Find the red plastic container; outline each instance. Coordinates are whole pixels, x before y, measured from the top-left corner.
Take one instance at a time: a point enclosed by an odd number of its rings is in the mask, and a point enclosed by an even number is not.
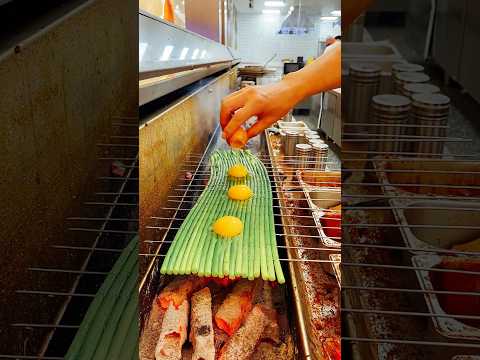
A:
[[[341,241],[341,214],[337,213],[327,212],[321,217],[320,221],[322,225],[324,233],[329,237],[336,241]]]

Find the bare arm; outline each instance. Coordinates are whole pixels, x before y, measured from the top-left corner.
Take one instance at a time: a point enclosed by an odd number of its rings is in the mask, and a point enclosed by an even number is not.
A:
[[[341,51],[340,44],[335,44],[333,49],[307,66],[300,70],[289,74],[282,80],[276,83],[253,87],[247,87],[224,98],[222,104],[220,119],[224,132],[224,136],[228,141],[244,122],[253,116],[257,116],[258,120],[247,132],[248,138],[255,136],[283,116],[300,101],[311,95],[340,86],[341,79],[340,68]]]
[[[307,97],[320,92],[341,87],[341,44],[337,42],[330,51],[325,53],[303,69],[289,74],[277,83],[260,86],[248,87],[229,95],[223,99],[221,108],[220,121],[224,132],[224,136],[231,146],[234,142],[236,147],[242,147],[248,139],[258,134],[283,116],[298,103]],[[349,25],[375,0],[342,0],[342,28]],[[252,116],[258,116],[255,124],[245,132],[242,126]]]

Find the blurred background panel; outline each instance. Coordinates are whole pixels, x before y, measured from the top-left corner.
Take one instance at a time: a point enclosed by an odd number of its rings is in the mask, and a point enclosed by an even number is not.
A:
[[[89,252],[67,247],[91,247],[99,234],[71,230],[83,226],[69,222],[66,218],[74,216],[104,217],[108,208],[99,209],[87,204],[98,191],[107,191],[109,185],[101,184],[103,189],[99,190],[100,177],[111,177],[111,162],[97,161],[101,157],[114,157],[117,149],[103,148],[98,144],[111,142],[112,137],[124,135],[125,126],[118,127],[118,123],[127,120],[137,122],[138,100],[138,27],[137,2],[105,0],[87,1],[51,1],[33,2],[11,0],[0,5],[1,28],[0,45],[0,101],[2,129],[0,139],[2,151],[0,157],[4,170],[0,184],[1,202],[1,232],[2,262],[0,306],[0,355],[31,356],[46,354],[63,356],[76,330],[75,319],[64,319],[67,307],[78,298],[65,296],[81,284],[81,272],[88,270]],[[86,301],[71,311],[80,315],[85,313],[90,297],[85,297]],[[102,281],[100,275],[84,291],[96,291]],[[56,338],[56,346],[49,343],[61,327],[68,333]],[[111,266],[111,260],[96,258],[97,263],[104,261],[104,270]],[[54,246],[67,246],[63,250]]]
[[[480,346],[480,333],[478,305],[479,285],[480,191],[480,126],[478,119],[480,100],[478,89],[480,55],[478,51],[478,1],[425,0],[411,1],[377,0],[355,23],[344,36],[342,47],[342,93],[345,99],[342,109],[342,204],[345,209],[342,220],[342,356],[354,359],[477,359]]]

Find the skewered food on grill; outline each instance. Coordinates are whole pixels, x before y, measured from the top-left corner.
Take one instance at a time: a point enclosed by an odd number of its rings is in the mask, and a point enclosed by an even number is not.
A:
[[[188,317],[189,305],[187,300],[184,300],[182,304],[177,308],[172,304],[170,304],[164,316],[162,324],[162,328],[158,342],[155,351],[155,360],[180,360],[182,357],[182,348],[187,337]]]
[[[268,174],[262,162],[248,151],[218,151],[211,156],[211,176],[208,184],[199,199],[182,224],[162,264],[161,273],[180,275],[196,274],[202,276],[229,277],[229,278],[242,277],[252,280],[261,277],[265,280],[285,282],[278,254],[273,217],[273,203],[271,186]],[[243,231],[230,234],[230,227],[221,228],[227,232],[227,236],[238,235],[226,241],[210,228],[214,222],[227,214],[239,218],[243,224]],[[228,198],[225,193],[231,185],[246,184],[257,195],[250,199],[247,204],[241,204]],[[249,176],[241,180],[225,175],[230,168],[240,165],[247,170]]]
[[[209,288],[206,287],[192,295],[191,303],[191,322],[190,341],[193,346],[193,351],[192,360],[215,360],[214,333],[212,319],[212,303],[211,294]]]
[[[246,185],[242,184],[238,185],[235,185],[229,188],[228,193],[229,198],[233,200],[237,200],[242,201],[247,200],[252,197],[253,193],[251,189]]]
[[[220,236],[226,238],[231,238],[240,235],[243,230],[243,225],[242,221],[238,218],[233,216],[224,216],[215,221],[212,228],[215,233]]]
[[[252,307],[252,301],[254,286],[254,282],[246,280],[240,280],[234,287],[232,291],[223,302],[215,315],[215,322],[218,328],[222,329],[224,331],[229,335],[231,335],[240,327],[246,316]]]
[[[219,360],[229,360],[233,359],[238,360],[244,360],[249,359],[254,352],[257,344],[268,322],[270,321],[265,309],[260,306],[262,305],[255,305],[247,317],[244,325],[234,333],[221,350]]]

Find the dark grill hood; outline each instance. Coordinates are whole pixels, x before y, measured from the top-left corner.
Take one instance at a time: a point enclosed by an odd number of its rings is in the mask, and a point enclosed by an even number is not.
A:
[[[284,20],[278,33],[281,34],[288,34],[297,35],[306,34],[313,31],[315,27],[313,22],[307,14],[306,14],[304,9],[300,6],[295,6],[294,9],[288,17]]]

